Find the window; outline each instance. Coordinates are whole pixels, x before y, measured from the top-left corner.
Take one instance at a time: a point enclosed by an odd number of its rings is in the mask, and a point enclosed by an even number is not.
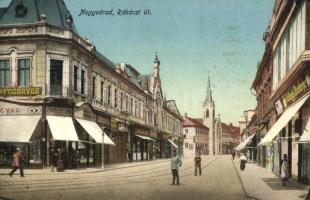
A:
[[[185,148],[188,148],[188,143],[186,141],[185,146]]]
[[[9,80],[10,71],[9,60],[0,60],[0,86],[2,87],[9,86],[9,82],[10,78]]]
[[[123,107],[123,93],[121,91],[120,98],[120,108],[122,111]]]
[[[114,107],[117,108],[118,106],[118,93],[117,89],[115,89],[114,96]]]
[[[129,105],[128,99],[128,95],[126,95],[126,110],[128,113],[128,103]]]
[[[133,115],[133,98],[131,98],[130,107],[130,111]]]
[[[186,127],[185,132],[186,133],[188,133],[188,129]]]
[[[19,59],[18,62],[18,86],[29,86],[30,80],[30,59]]]
[[[209,117],[209,110],[207,108],[206,113],[206,117]]]
[[[78,85],[77,87],[78,81],[78,67],[76,66],[74,66],[74,84],[73,82],[74,91],[77,92],[77,89]]]
[[[104,92],[104,81],[101,81],[100,86],[100,101],[103,102]]]
[[[95,99],[96,97],[96,78],[97,77],[93,76],[92,83],[92,98]]]
[[[85,94],[85,70],[81,70],[81,94]]]
[[[111,87],[109,84],[108,88],[107,97],[108,97],[107,102],[109,106],[111,103]]]
[[[53,95],[62,96],[63,84],[62,86],[63,78],[63,61],[61,60],[55,60],[51,59],[50,62],[50,94]]]

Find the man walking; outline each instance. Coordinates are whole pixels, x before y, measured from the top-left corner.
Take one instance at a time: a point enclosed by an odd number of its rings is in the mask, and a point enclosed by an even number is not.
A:
[[[173,152],[173,157],[171,159],[171,168],[173,179],[172,185],[175,185],[175,178],[177,181],[177,185],[181,184],[180,183],[179,178],[179,167],[181,167],[182,163],[182,162],[179,156],[177,156],[175,149]]]
[[[197,167],[199,170],[199,175],[201,175],[201,161],[202,159],[199,153],[197,151],[195,158],[194,157],[195,165],[195,176],[197,176]]]
[[[20,148],[16,148],[16,151],[13,156],[13,161],[12,165],[13,169],[12,170],[9,174],[9,175],[11,178],[13,174],[18,168],[20,171],[20,176],[23,177],[24,177],[23,168],[23,156],[21,151]]]

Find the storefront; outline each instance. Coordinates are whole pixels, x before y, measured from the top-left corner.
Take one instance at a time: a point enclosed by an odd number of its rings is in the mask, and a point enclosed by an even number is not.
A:
[[[156,140],[151,138],[150,136],[150,132],[148,129],[141,127],[135,127],[134,131],[133,142],[132,151],[133,149],[133,160],[137,161],[146,160],[150,160],[154,159],[154,144],[156,141]]]
[[[25,167],[42,167],[44,155],[43,156],[42,148],[44,141],[41,136],[42,132],[42,123],[41,119],[42,115],[42,103],[22,103],[11,101],[3,100],[0,104],[0,167],[7,167],[11,166],[12,162],[13,155],[17,147],[21,148],[25,159]]]
[[[309,160],[309,152],[307,143],[301,143],[299,140],[303,135],[309,120],[309,110],[310,82],[309,73],[305,73],[290,87],[284,92],[280,99],[276,100],[277,116],[278,114],[277,120],[260,143],[260,145],[264,144],[273,143],[273,172],[280,175],[280,168],[284,154],[288,154],[289,171],[292,176],[295,177],[304,182],[308,182],[309,178],[308,172]]]

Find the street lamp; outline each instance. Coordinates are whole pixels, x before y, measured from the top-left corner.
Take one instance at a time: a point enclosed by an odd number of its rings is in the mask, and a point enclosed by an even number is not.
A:
[[[102,155],[102,162],[101,169],[105,170],[104,169],[104,138],[105,132],[103,131],[107,128],[106,127],[102,127],[102,148],[101,146],[102,150],[101,148],[102,152],[101,151]]]

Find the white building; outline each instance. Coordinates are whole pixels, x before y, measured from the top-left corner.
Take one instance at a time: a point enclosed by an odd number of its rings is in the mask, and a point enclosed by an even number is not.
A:
[[[203,125],[203,120],[201,119],[195,119],[188,117],[185,113],[183,124],[183,128],[184,136],[185,136],[183,149],[185,158],[187,156],[194,156],[197,152],[202,154],[205,155],[209,154],[209,145],[208,147],[209,139],[209,128]]]

